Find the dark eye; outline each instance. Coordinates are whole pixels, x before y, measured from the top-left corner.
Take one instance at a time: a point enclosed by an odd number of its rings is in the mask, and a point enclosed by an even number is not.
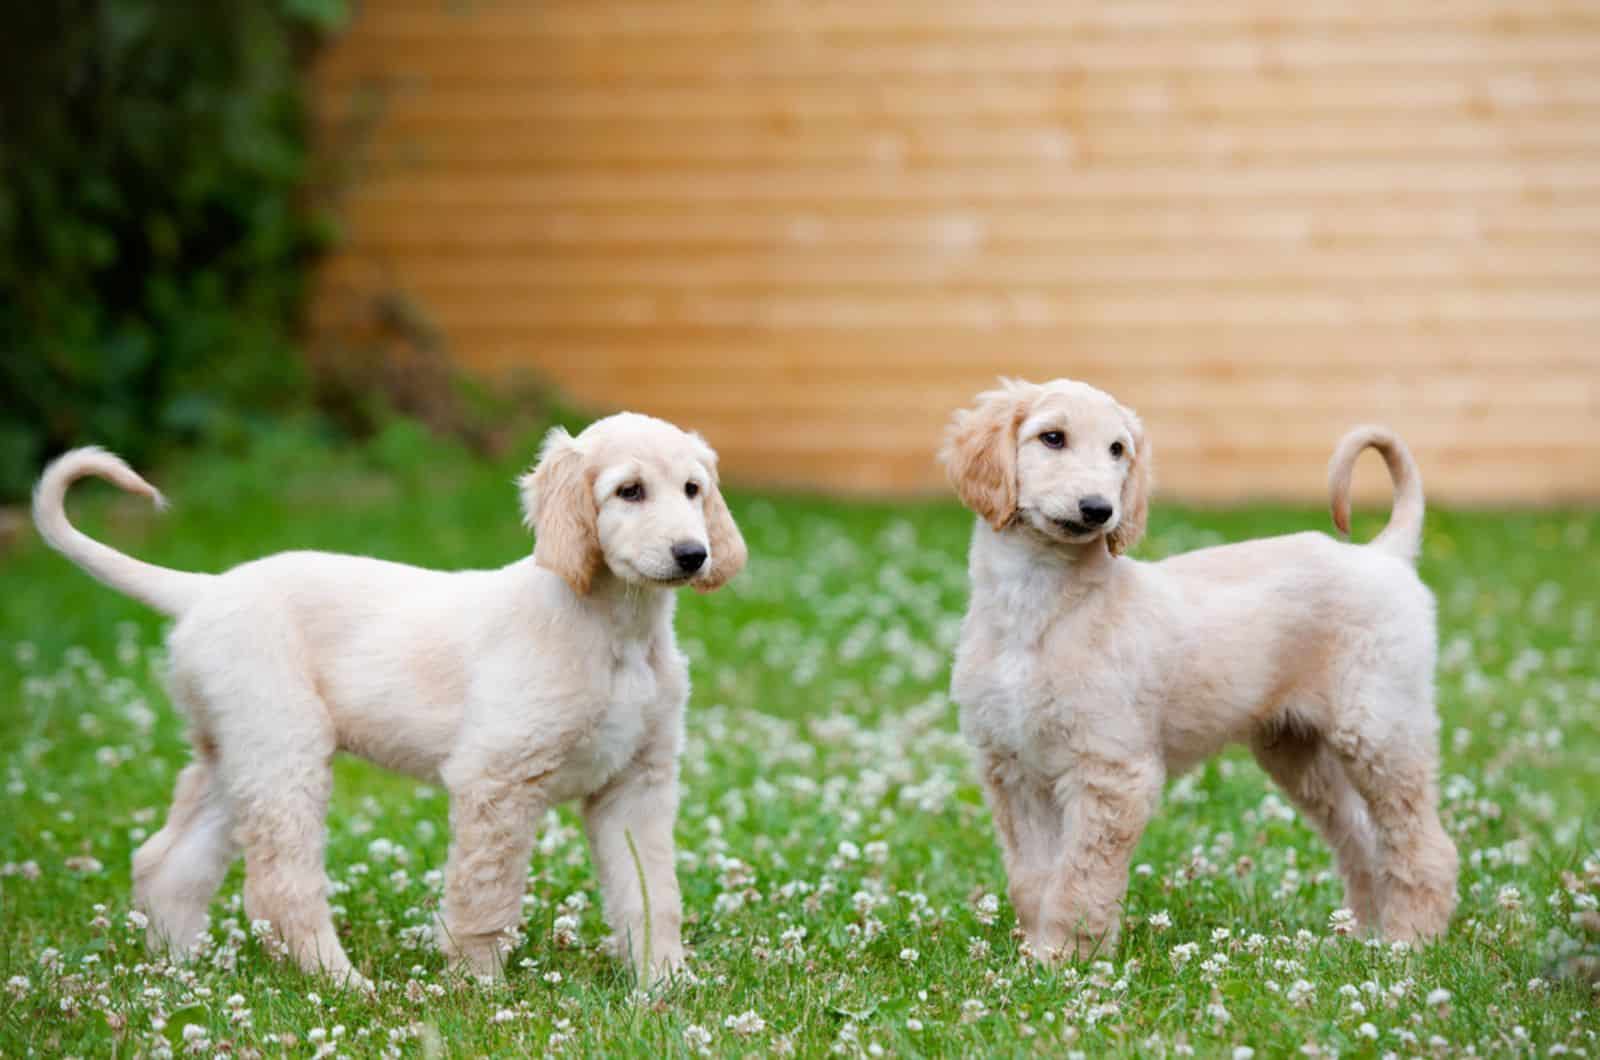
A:
[[[626,484],[618,488],[616,495],[626,501],[634,502],[644,500],[644,489],[642,484],[636,482]]]
[[[1057,430],[1045,431],[1039,435],[1039,439],[1047,448],[1054,449],[1063,449],[1066,440],[1064,432]]]
[[[1115,458],[1120,458],[1124,453],[1125,449],[1122,443],[1120,441],[1111,443],[1110,450],[1110,454]]]
[[[696,497],[700,493],[700,488],[698,484],[692,481],[685,484],[685,493],[687,497],[692,498]]]

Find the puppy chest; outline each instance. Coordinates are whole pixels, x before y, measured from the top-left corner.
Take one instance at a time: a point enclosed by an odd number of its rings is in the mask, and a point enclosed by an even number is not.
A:
[[[659,690],[655,672],[642,653],[629,653],[618,659],[612,672],[608,691],[595,706],[596,718],[587,738],[575,749],[566,773],[576,795],[586,795],[604,785],[637,755],[652,721]]]
[[[614,673],[610,700],[595,734],[596,743],[602,748],[609,748],[628,759],[637,751],[649,719],[650,709],[658,694],[657,680],[654,670],[642,656],[621,663]]]
[[[1041,677],[1036,653],[1017,649],[983,653],[983,658],[963,660],[956,673],[953,692],[962,709],[962,728],[968,739],[976,744],[1022,755],[1036,742],[1040,723],[1053,711]]]

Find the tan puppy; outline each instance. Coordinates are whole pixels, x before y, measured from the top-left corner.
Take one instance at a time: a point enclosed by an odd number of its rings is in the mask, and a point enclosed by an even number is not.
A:
[[[1151,479],[1152,450],[1136,415],[1090,385],[1062,380],[1040,385],[1008,381],[954,418],[942,456],[960,497],[979,516],[970,551],[971,596],[951,682],[1001,836],[1012,904],[1036,956],[1083,956],[1115,946],[1133,849],[1157,805],[1164,781],[1234,742],[1244,743],[1337,852],[1349,904],[1363,925],[1400,940],[1424,940],[1445,931],[1454,906],[1457,856],[1437,817],[1438,723],[1432,696],[1436,641],[1433,597],[1413,570],[1424,515],[1420,477],[1403,443],[1382,428],[1357,428],[1340,441],[1329,471],[1335,523],[1347,532],[1350,470],[1365,446],[1380,450],[1395,480],[1395,505],[1389,526],[1368,546],[1354,546],[1311,532],[1201,550],[1153,564],[1122,556],[1143,534]]]
[[[309,552],[283,553],[213,575],[180,572],[143,563],[88,538],[68,524],[62,501],[72,481],[93,474],[161,503],[159,494],[117,457],[97,449],[75,449],[48,467],[35,491],[35,520],[47,542],[103,582],[178,619],[170,637],[172,698],[189,716],[195,758],[181,775],[167,823],[134,856],[135,903],[149,915],[151,941],[187,954],[205,927],[207,907],[231,862],[242,851],[246,861],[245,908],[251,920],[268,920],[301,966],[362,983],[338,942],[325,893],[324,846],[333,754],[340,749],[442,784],[450,792],[452,836],[439,938],[451,960],[481,974],[499,973],[507,934],[517,924],[537,819],[552,804],[578,798],[617,944],[648,976],[668,971],[681,960],[681,912],[672,836],[677,804],[677,762],[689,679],[672,624],[677,586],[716,589],[745,565],[746,547],[718,490],[715,453],[698,437],[657,419],[625,413],[597,422],[575,438],[558,428],[548,435],[537,468],[521,481],[526,520],[538,533],[534,556],[495,571],[437,572],[361,557]],[[637,846],[651,909],[650,936],[628,835]]]

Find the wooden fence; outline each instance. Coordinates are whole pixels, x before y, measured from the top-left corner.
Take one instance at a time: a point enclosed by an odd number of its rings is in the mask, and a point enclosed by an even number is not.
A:
[[[400,291],[433,321],[454,357],[482,373],[536,370],[598,408],[637,407],[702,430],[738,479],[852,490],[925,490],[942,481],[932,455],[948,412],[999,375],[1084,377],[1140,409],[1157,439],[1163,488],[1194,500],[1321,496],[1330,447],[1348,424],[1387,420],[1413,443],[1434,496],[1468,504],[1600,498],[1600,5],[1590,0],[1117,0],[525,0],[369,0],[316,72],[329,152],[364,143],[346,207],[347,246],[324,272],[317,326],[337,330],[358,305]]]

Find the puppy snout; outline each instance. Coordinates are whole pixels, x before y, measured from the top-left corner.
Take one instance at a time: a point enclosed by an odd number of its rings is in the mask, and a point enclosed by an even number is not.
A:
[[[694,542],[680,542],[672,546],[672,555],[680,571],[686,574],[691,574],[698,571],[704,564],[708,555],[707,549],[701,544]]]
[[[1112,504],[1102,496],[1092,495],[1080,501],[1079,510],[1084,524],[1093,527],[1104,526],[1110,519],[1114,510]]]

